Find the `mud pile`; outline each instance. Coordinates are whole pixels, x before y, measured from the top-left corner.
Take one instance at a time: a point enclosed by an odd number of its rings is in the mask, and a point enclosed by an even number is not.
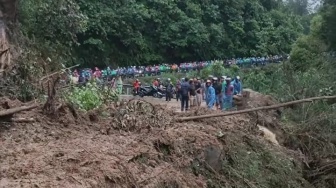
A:
[[[18,114],[23,117],[36,117],[36,123],[0,123],[0,187],[127,187],[310,187],[302,177],[301,162],[296,154],[279,146],[275,146],[265,140],[259,131],[257,125],[264,121],[263,116],[273,116],[271,111],[258,115],[259,119],[253,114],[240,114],[233,116],[204,119],[198,121],[177,123],[175,119],[182,116],[191,116],[217,112],[200,109],[181,114],[143,101],[131,101],[121,104],[107,107],[103,110],[98,110],[84,114],[72,111],[70,107],[64,106],[57,118],[45,116],[41,108]],[[251,101],[255,101],[251,95]]]

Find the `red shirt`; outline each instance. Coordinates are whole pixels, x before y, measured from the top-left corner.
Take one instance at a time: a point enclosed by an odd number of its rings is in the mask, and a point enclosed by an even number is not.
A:
[[[139,88],[140,86],[138,81],[135,81],[133,84],[134,88]]]

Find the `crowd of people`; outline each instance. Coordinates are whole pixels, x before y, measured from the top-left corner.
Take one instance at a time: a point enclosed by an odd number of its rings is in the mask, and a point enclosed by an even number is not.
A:
[[[207,108],[211,109],[224,110],[228,110],[232,108],[233,104],[233,96],[242,94],[242,83],[239,76],[232,78],[227,76],[223,76],[219,78],[210,75],[208,79],[204,80],[197,78],[190,79],[186,78],[177,81],[176,85],[168,78],[166,82],[162,84],[160,78],[156,78],[151,85],[155,88],[164,86],[165,88],[166,101],[168,102],[171,101],[174,93],[176,94],[176,100],[181,102],[181,111],[186,111],[193,107],[200,107],[203,101],[206,101]],[[137,78],[133,85],[135,90],[138,90],[141,84]]]
[[[74,72],[69,72],[70,75],[79,79],[80,80],[90,79],[92,77],[111,80],[111,79],[119,76],[123,77],[130,77],[151,76],[158,75],[165,72],[179,72],[198,71],[215,63],[220,63],[226,66],[237,65],[242,67],[255,66],[261,66],[265,65],[269,63],[278,63],[288,58],[288,55],[274,55],[276,56],[257,57],[241,58],[222,60],[203,61],[197,62],[188,62],[179,64],[165,64],[149,66],[137,66],[119,67],[115,69],[108,67],[101,69],[97,67],[93,70],[89,68],[78,70],[74,70]]]
[[[177,100],[181,99],[181,111],[187,111],[190,107],[197,106],[201,106],[202,101],[205,100],[206,104],[209,109],[224,110],[228,110],[232,108],[233,100],[233,95],[237,95],[241,94],[242,90],[242,84],[239,76],[232,78],[225,76],[218,78],[213,76],[209,76],[208,80],[194,79],[196,78],[190,80],[186,78],[180,83],[177,86],[177,91],[179,95]]]

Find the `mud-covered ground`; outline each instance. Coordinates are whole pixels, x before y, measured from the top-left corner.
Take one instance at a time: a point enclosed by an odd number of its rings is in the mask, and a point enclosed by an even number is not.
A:
[[[257,124],[262,124],[275,131],[281,132],[275,111],[261,112],[257,114],[240,114],[233,116],[221,117],[185,122],[176,122],[177,117],[194,116],[221,112],[209,111],[204,108],[194,109],[186,113],[179,113],[179,103],[174,100],[168,103],[163,100],[147,98],[142,101],[133,100],[121,105],[109,105],[105,108],[84,114],[79,112],[74,113],[65,105],[55,117],[49,117],[43,114],[42,107],[34,110],[19,113],[15,116],[35,118],[37,122],[29,123],[12,123],[0,122],[0,187],[140,187],[310,187],[302,177],[299,158],[297,154],[280,146],[274,146],[263,137],[257,128]],[[256,94],[251,96],[250,106],[266,103],[271,103],[272,99]],[[12,107],[23,105],[17,102],[10,102]],[[281,135],[278,139],[281,145]]]

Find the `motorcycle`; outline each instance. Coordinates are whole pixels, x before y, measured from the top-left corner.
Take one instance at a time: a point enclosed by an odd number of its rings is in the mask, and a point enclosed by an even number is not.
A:
[[[140,95],[141,92],[147,92],[147,91],[144,87],[140,87],[138,90],[138,91],[137,93],[134,87],[132,91],[133,96]]]
[[[141,87],[139,92],[139,96],[141,97],[148,96],[153,96],[155,98],[161,98],[165,95],[159,91],[158,88],[155,88],[152,86],[148,89]]]

